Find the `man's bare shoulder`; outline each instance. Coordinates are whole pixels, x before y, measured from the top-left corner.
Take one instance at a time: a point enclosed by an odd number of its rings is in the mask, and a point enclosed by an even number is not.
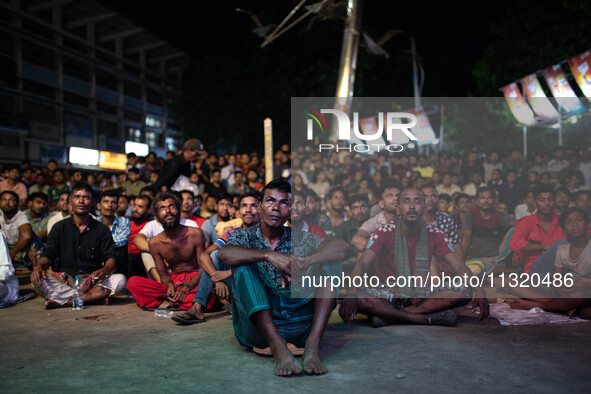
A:
[[[167,239],[168,239],[165,233],[163,232],[162,232],[151,238],[148,242],[150,248],[158,247],[160,245]]]
[[[187,234],[191,237],[204,237],[204,235],[203,231],[199,228],[190,227],[186,227],[188,232]]]

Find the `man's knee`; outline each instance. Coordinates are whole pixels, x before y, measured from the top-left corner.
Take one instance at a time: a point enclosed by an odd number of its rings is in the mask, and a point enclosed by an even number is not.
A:
[[[108,276],[106,280],[102,284],[101,282],[101,286],[111,291],[111,295],[120,293],[124,289],[126,288],[127,282],[126,277],[122,274],[113,274]]]
[[[139,276],[134,276],[128,279],[126,284],[129,291],[133,293],[139,290],[142,286],[143,279],[147,279]]]
[[[428,298],[438,300],[442,305],[444,310],[467,305],[473,299],[462,292],[456,291],[447,290],[445,291],[441,291],[433,294]]]
[[[260,283],[261,281],[260,277],[256,269],[250,265],[241,265],[243,266],[233,267],[232,270],[232,275],[234,282],[237,287],[244,282],[251,282],[255,281]]]
[[[372,312],[375,309],[376,305],[378,299],[365,296],[366,297],[362,296],[357,298],[357,305],[358,309],[364,311],[368,312]]]

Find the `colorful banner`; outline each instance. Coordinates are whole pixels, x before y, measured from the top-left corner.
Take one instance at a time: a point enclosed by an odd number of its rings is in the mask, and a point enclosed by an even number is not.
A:
[[[377,133],[379,125],[378,124],[378,118],[374,117],[364,118],[359,120],[359,127],[362,134],[367,135],[372,135]],[[386,123],[384,118],[384,122],[382,125],[382,131],[383,131],[382,135],[379,139],[372,141],[375,143],[385,143],[385,137],[383,137],[386,133],[385,132]]]
[[[392,139],[386,142],[389,144],[394,144],[403,145],[411,142],[407,135],[398,128],[392,129]],[[392,122],[398,124],[407,123],[409,121],[404,121],[399,118],[393,118]],[[387,125],[386,113],[384,113],[384,125]],[[386,140],[386,133],[384,133],[384,137]]]
[[[583,93],[587,98],[591,99],[591,69],[590,65],[591,55],[591,49],[579,55],[568,59],[568,63],[571,70],[574,78]]]
[[[423,107],[417,107],[416,109],[412,109],[406,112],[414,113],[417,118],[417,125],[410,129],[417,138],[418,145],[425,145],[432,144],[436,137],[434,131],[426,114]]]
[[[525,125],[532,125],[536,123],[535,117],[533,112],[526,102],[518,88],[516,83],[512,83],[502,88],[503,93],[508,104],[509,108],[518,122]]]
[[[528,103],[537,115],[544,119],[557,119],[559,115],[557,110],[552,105],[543,90],[535,73],[521,79],[521,84]]]
[[[542,73],[550,90],[551,90],[552,94],[563,111],[575,114],[585,111],[585,108],[569,84],[560,64],[556,64],[543,70]]]

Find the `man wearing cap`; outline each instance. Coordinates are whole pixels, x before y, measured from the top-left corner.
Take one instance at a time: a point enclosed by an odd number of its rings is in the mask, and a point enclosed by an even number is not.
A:
[[[193,138],[185,141],[183,152],[171,159],[167,160],[159,173],[158,178],[153,185],[158,191],[162,191],[170,189],[180,175],[183,175],[189,177],[191,173],[191,164],[200,156],[206,154],[202,143],[197,138]]]

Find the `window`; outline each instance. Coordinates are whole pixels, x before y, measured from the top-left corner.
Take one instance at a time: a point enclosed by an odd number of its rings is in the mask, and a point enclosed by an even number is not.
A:
[[[64,102],[81,107],[88,108],[89,106],[89,98],[85,97],[68,92],[64,91],[63,94]]]
[[[118,91],[119,80],[118,76],[110,72],[97,68],[96,71],[96,83],[100,86],[114,91]]]
[[[25,99],[24,106],[24,113],[26,113],[28,118],[31,120],[49,123],[56,123],[56,118],[55,107],[42,104],[26,100]]]
[[[90,81],[90,71],[88,63],[83,62],[68,56],[64,55],[63,58],[63,70],[64,74],[86,81]]]
[[[141,98],[141,89],[140,85],[132,82],[128,80],[124,79],[123,81],[123,85],[124,95],[134,98],[139,99]]]
[[[55,70],[56,68],[55,53],[51,50],[23,39],[22,44],[22,51],[23,61],[31,63],[48,69]]]
[[[23,79],[23,90],[32,94],[45,97],[52,99],[55,99],[55,95],[56,89],[53,88],[46,85],[31,81]]]

